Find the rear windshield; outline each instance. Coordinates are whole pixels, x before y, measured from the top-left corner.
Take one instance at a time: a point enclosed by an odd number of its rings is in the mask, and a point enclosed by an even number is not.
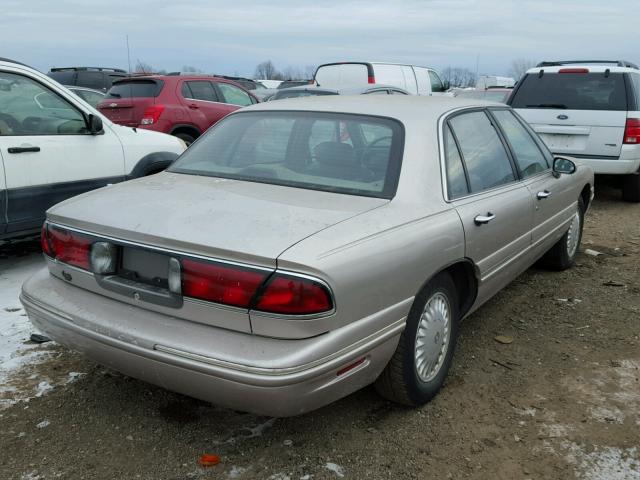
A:
[[[113,84],[107,93],[107,98],[150,97],[157,97],[162,89],[163,83],[161,80],[128,80],[124,81],[119,81]]]
[[[320,91],[312,90],[292,90],[290,91],[284,90],[277,93],[273,96],[272,100],[277,100],[279,99],[305,97],[312,96],[333,95],[336,95],[336,93],[326,91],[318,90]]]
[[[171,168],[171,172],[235,179],[324,191],[391,199],[395,193],[400,169],[403,140],[403,129],[400,123],[392,119],[358,115],[317,112],[278,112],[265,111],[234,114],[219,122],[185,152]]]
[[[612,110],[627,111],[627,103],[624,79],[622,73],[611,73],[607,76],[603,73],[544,73],[541,77],[537,74],[527,74],[515,93],[510,100],[510,105],[515,108],[552,108],[576,110]]]
[[[368,83],[369,70],[367,65],[363,63],[346,63],[342,64],[331,64],[318,67],[314,78],[317,85],[330,88],[352,86],[362,85]]]

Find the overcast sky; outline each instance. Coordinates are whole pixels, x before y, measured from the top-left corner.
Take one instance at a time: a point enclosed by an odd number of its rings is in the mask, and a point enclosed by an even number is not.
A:
[[[427,65],[442,69],[448,66],[467,67],[474,71],[479,57],[479,74],[507,74],[512,61],[517,58],[539,61],[545,59],[574,58],[639,60],[640,20],[638,0],[397,0],[392,1],[306,0],[183,0],[168,2],[160,0],[111,0],[107,2],[89,2],[77,0],[0,0],[0,56],[12,58],[44,71],[53,66],[105,66],[127,68],[126,34],[129,38],[132,66],[140,59],[158,69],[179,70],[186,64],[210,72],[251,76],[257,63],[270,58],[277,67],[316,65],[324,62],[350,60],[379,60]]]

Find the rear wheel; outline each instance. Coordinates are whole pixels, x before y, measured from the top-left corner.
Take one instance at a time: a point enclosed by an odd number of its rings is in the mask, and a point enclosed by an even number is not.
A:
[[[637,173],[626,175],[624,177],[622,189],[623,199],[629,202],[640,202],[640,172],[635,172]]]
[[[195,137],[189,134],[185,133],[178,133],[174,135],[178,138],[179,138],[184,141],[187,146],[188,146],[195,141]]]
[[[582,236],[584,215],[584,201],[579,197],[577,208],[572,218],[569,228],[562,237],[545,255],[542,260],[544,264],[550,268],[558,270],[564,270],[570,268],[573,264],[577,255]]]
[[[425,403],[435,396],[443,384],[451,365],[457,337],[459,320],[458,297],[453,281],[448,274],[441,274],[426,285],[417,296],[407,319],[407,324],[402,334],[396,351],[385,369],[377,380],[375,385],[378,392],[387,399],[410,406],[417,406]]]

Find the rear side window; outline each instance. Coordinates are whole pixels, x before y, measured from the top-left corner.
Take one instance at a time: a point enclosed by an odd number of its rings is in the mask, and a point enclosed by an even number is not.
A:
[[[454,199],[469,193],[467,182],[461,157],[453,136],[449,127],[445,125],[444,136],[444,146],[447,181],[447,185],[448,195],[450,199]]]
[[[107,93],[107,98],[120,98],[143,97],[157,97],[160,93],[162,89],[163,83],[161,80],[148,80],[133,80],[121,81],[114,83]]]
[[[77,76],[76,85],[94,89],[101,90],[105,88],[105,76],[102,72],[88,71],[78,71]]]
[[[624,79],[622,73],[611,73],[607,76],[603,73],[545,73],[541,77],[537,74],[527,74],[509,102],[513,108],[549,108],[579,110],[604,110],[627,111],[627,99]]]
[[[632,82],[634,90],[636,103],[636,110],[640,112],[640,74],[630,74],[629,76]]]
[[[493,188],[516,180],[509,157],[501,140],[485,112],[476,111],[457,115],[449,120],[449,124],[453,131],[460,147],[463,160],[467,170],[469,184],[473,193]]]
[[[217,95],[211,82],[207,81],[189,81],[183,83],[182,93],[185,98],[214,102],[219,101]]]
[[[75,79],[76,72],[72,71],[57,71],[48,73],[48,76],[63,85],[75,85],[76,77]]]
[[[526,129],[515,116],[513,113],[507,110],[491,110],[505,134],[515,156],[516,161],[521,172],[523,178],[531,176],[544,171],[549,168],[546,158],[534,140]]]

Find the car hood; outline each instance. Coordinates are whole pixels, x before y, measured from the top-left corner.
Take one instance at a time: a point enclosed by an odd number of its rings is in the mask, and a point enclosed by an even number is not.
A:
[[[156,175],[102,188],[67,200],[51,208],[47,213],[49,221],[97,234],[185,252],[274,267],[277,257],[286,249],[305,238],[325,228],[387,203],[385,199],[362,197],[244,181],[164,172]]]

